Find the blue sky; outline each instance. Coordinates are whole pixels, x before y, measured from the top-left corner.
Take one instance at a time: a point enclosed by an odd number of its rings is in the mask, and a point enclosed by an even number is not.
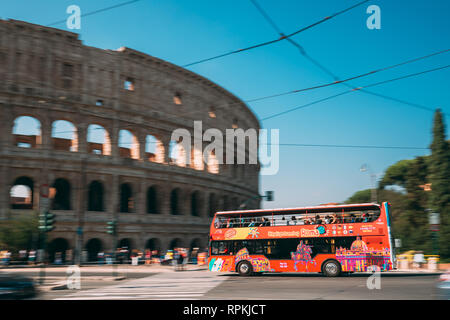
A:
[[[133,4],[98,14],[82,18],[81,30],[76,30],[84,44],[105,49],[115,49],[126,46],[168,61],[177,65],[181,65],[277,38],[277,34],[263,18],[249,0],[209,1],[142,0]],[[374,0],[293,37],[302,45],[308,54],[341,78],[345,78],[449,48],[450,19],[450,1]],[[431,141],[431,129],[433,113],[362,93],[355,92],[260,123],[263,127],[280,129],[280,143],[405,146],[428,147]],[[365,162],[380,178],[386,168],[397,161],[427,154],[429,150],[408,150],[290,147],[280,147],[280,169],[277,175],[261,177],[261,192],[275,190],[275,202],[263,203],[264,207],[285,207],[344,201],[356,191],[370,187],[370,174],[360,172],[360,168]],[[275,44],[193,66],[188,69],[210,79],[244,100],[329,82],[332,78],[299,54],[298,50],[285,40]],[[374,87],[372,91],[433,108],[439,107],[445,112],[450,113],[449,68],[419,76]],[[288,34],[358,2],[354,0],[295,1],[291,0],[259,0],[258,2],[284,32]],[[123,2],[126,0],[73,0],[29,1],[17,0],[0,2],[0,17],[21,20],[44,25],[68,18],[66,8],[73,4],[80,6],[82,14]],[[260,119],[275,113],[344,91],[346,87],[341,84],[332,87],[250,103],[250,107]],[[450,54],[447,53],[351,82],[356,87],[450,64]],[[367,7],[373,4],[381,7],[381,30],[369,30],[366,25]],[[65,23],[54,26],[66,30]]]

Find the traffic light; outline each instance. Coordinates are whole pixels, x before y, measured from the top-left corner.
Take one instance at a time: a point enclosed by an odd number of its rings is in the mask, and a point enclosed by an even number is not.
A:
[[[273,191],[266,191],[266,196],[265,194],[266,200],[267,201],[273,201]]]
[[[55,220],[55,215],[47,211],[39,215],[39,229],[44,232],[49,232],[53,230],[55,228],[54,224]]]
[[[116,221],[110,221],[108,222],[107,223],[107,233],[113,235],[117,234],[116,233]]]

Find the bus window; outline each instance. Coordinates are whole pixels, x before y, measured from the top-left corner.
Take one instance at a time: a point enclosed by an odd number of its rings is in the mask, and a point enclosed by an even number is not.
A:
[[[218,253],[218,243],[219,242],[215,241],[211,243],[211,254],[213,255],[217,255]]]
[[[255,242],[254,250],[254,254],[256,254],[261,255],[265,253],[264,251],[264,247],[262,241],[259,241],[259,240]]]
[[[311,242],[313,242],[312,250],[314,255],[319,254],[323,254],[334,253],[332,250],[331,244],[331,240],[329,239],[315,239]]]
[[[368,222],[372,222],[377,220],[378,219],[380,215],[380,211],[375,211],[377,212],[370,212],[370,217]]]
[[[211,255],[229,255],[232,250],[231,245],[232,245],[231,241],[213,241],[211,244]]]
[[[356,239],[356,237],[338,237],[340,238],[335,238],[335,247],[338,248],[350,249],[352,244]]]
[[[219,242],[218,254],[221,255],[228,254],[228,248],[225,242]]]

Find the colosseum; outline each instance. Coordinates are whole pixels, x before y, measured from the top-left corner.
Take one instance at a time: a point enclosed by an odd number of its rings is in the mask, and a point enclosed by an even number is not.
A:
[[[199,151],[193,147],[190,151],[192,161],[186,161],[180,142],[172,140],[172,132],[180,127],[193,133],[194,121],[202,121],[203,129],[216,128],[224,132],[226,128],[259,129],[259,123],[256,117],[240,99],[211,81],[190,71],[146,54],[124,47],[117,50],[105,50],[84,45],[75,33],[14,20],[0,20],[0,195],[0,219],[9,220],[38,213],[43,203],[41,196],[42,186],[48,186],[51,191],[47,206],[56,216],[55,229],[47,234],[51,253],[78,249],[86,251],[89,260],[95,260],[98,252],[112,250],[115,246],[141,250],[148,248],[164,251],[177,246],[190,247],[207,247],[209,227],[212,215],[219,210],[233,210],[246,200],[251,208],[259,208],[259,164],[220,164],[212,153],[206,162],[197,160]],[[118,233],[115,239],[106,232],[107,221],[117,221]],[[18,193],[19,186],[28,193]]]

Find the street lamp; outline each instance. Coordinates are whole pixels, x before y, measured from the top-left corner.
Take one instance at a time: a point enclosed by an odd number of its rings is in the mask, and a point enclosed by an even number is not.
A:
[[[376,203],[377,201],[377,192],[375,184],[376,184],[376,174],[373,173],[369,165],[367,164],[363,164],[360,169],[361,172],[368,172],[370,176],[371,180],[371,201],[372,203]]]

